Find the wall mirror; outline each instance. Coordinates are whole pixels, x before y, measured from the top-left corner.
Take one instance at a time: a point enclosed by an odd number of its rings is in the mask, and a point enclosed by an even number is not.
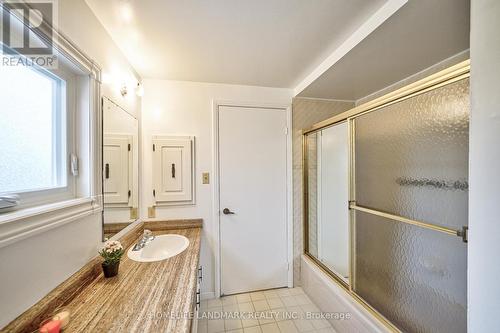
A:
[[[103,115],[103,193],[104,201],[103,224],[103,239],[110,238],[138,218],[138,164],[139,157],[138,150],[138,120],[124,109],[107,97],[103,97],[102,101]]]

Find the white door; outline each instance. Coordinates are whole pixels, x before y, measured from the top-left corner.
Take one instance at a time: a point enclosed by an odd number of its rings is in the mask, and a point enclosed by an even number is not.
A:
[[[287,259],[287,177],[286,162],[287,158],[286,111],[281,109],[246,108],[220,106],[219,111],[219,134],[220,220],[221,292],[224,295],[286,286],[288,270]]]

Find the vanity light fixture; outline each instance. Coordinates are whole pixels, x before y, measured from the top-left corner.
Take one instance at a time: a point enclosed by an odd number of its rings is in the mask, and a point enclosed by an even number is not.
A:
[[[125,84],[120,88],[120,92],[123,97],[125,97],[127,95],[128,91],[127,86]]]
[[[103,73],[102,78],[102,83],[108,85],[121,94],[122,98],[123,97],[127,96],[130,89],[132,93],[136,92],[137,96],[143,96],[144,91],[143,86],[133,75],[125,73],[115,69],[113,73]]]

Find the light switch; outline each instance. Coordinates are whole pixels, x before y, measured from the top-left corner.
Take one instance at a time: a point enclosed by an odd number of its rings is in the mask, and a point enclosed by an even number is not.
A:
[[[202,184],[209,184],[209,174],[208,172],[204,172],[203,174],[202,172]]]

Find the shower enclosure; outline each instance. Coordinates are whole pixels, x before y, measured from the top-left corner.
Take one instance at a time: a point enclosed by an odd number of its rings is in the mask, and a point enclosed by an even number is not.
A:
[[[304,197],[305,253],[325,270],[356,299],[393,329],[409,332],[466,332],[466,291],[468,196],[468,140],[470,104],[469,97],[469,64],[464,62],[378,99],[320,123],[304,133]]]

